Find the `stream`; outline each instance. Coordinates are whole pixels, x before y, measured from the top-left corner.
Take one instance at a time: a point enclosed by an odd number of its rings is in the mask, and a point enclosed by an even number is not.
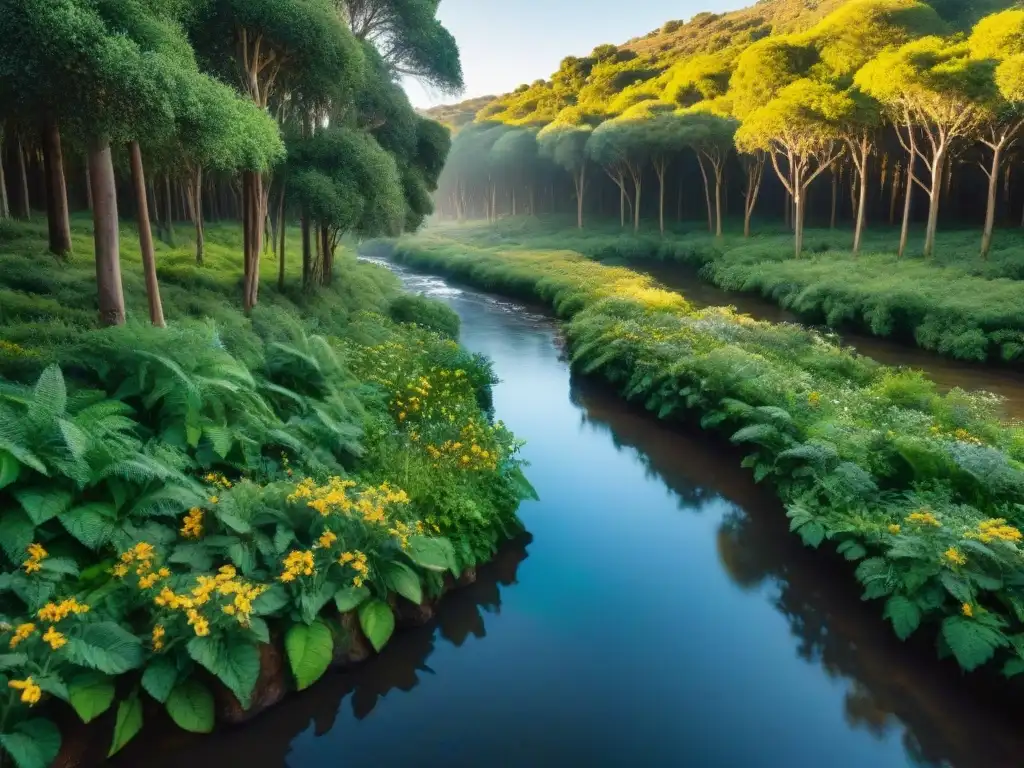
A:
[[[732,449],[709,436],[656,421],[601,387],[571,375],[555,322],[522,306],[392,266],[409,289],[445,300],[462,316],[462,344],[491,358],[502,383],[494,389],[496,412],[526,444],[527,473],[542,501],[524,503],[520,514],[530,535],[509,544],[471,586],[446,596],[432,624],[397,634],[383,653],[350,673],[335,673],[244,726],[145,756],[146,766],[326,767],[331,766],[664,766],[776,768],[935,766],[998,768],[1020,766],[1024,749],[1021,707],[998,680],[964,675],[951,663],[939,662],[925,636],[901,644],[880,617],[881,604],[861,602],[849,564],[801,546],[770,489],[756,486]]]

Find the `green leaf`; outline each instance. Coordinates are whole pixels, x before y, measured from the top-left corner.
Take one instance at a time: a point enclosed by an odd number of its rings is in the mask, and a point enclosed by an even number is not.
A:
[[[365,586],[358,587],[351,586],[339,588],[334,597],[337,608],[340,614],[353,610],[363,603],[370,595],[370,591]]]
[[[998,647],[1007,645],[1008,641],[1002,633],[968,618],[960,616],[952,616],[945,619],[942,624],[942,637],[963,669],[971,671],[990,660]]]
[[[530,482],[529,482],[520,468],[517,467],[507,474],[518,496],[522,500],[526,500],[539,501],[540,499],[537,492]]]
[[[253,637],[260,643],[266,644],[270,642],[270,631],[267,622],[262,618],[254,616],[250,616],[249,621],[248,628]]]
[[[72,508],[59,514],[58,518],[68,533],[84,545],[93,550],[97,550],[109,541],[115,529],[116,512],[112,504],[100,502],[92,502]]]
[[[940,581],[946,589],[955,599],[961,603],[971,603],[975,602],[974,597],[969,583],[952,572],[945,569],[940,575]]]
[[[41,690],[49,694],[66,702],[70,702],[70,696],[68,687],[62,679],[54,673],[50,673],[36,677],[35,681]]]
[[[374,599],[363,604],[359,610],[359,617],[361,628],[375,649],[378,653],[386,644],[394,631],[395,623],[394,616],[389,606],[379,599]]]
[[[236,697],[244,710],[249,707],[252,693],[258,679],[260,668],[259,651],[255,644],[236,640],[230,641],[207,637],[193,637],[187,644],[188,654],[198,663],[219,679]]]
[[[211,570],[213,563],[213,558],[207,546],[202,543],[184,543],[177,546],[168,558],[168,562],[188,565],[199,571]]]
[[[172,720],[183,730],[196,733],[209,733],[214,729],[215,717],[214,698],[208,688],[197,681],[189,679],[184,681],[172,690],[166,701],[166,709]]]
[[[150,661],[145,670],[141,680],[142,687],[157,701],[165,704],[178,679],[178,667],[172,658],[167,656],[156,656]]]
[[[51,489],[29,488],[15,491],[14,495],[34,525],[40,525],[66,511],[70,506],[73,496],[71,492],[60,489]]]
[[[1010,658],[1005,664],[1002,672],[1005,677],[1013,677],[1024,673],[1024,659],[1016,658]]]
[[[285,649],[298,690],[303,690],[318,680],[327,671],[333,656],[333,638],[330,628],[320,620],[308,625],[298,623],[292,625],[288,630],[285,637]]]
[[[79,575],[79,570],[76,562],[72,558],[56,557],[48,557],[42,561],[41,566],[43,572],[75,576]]]
[[[897,635],[902,640],[906,640],[920,624],[921,614],[918,604],[904,596],[896,595],[887,599],[884,616],[890,620]]]
[[[819,547],[825,536],[825,529],[823,525],[816,521],[811,521],[800,527],[798,531],[804,542],[808,546],[815,548]]]
[[[74,679],[69,686],[70,703],[84,723],[88,723],[106,711],[114,701],[115,689],[112,678],[98,672],[85,672]]]
[[[28,663],[28,656],[23,653],[12,653],[8,654],[0,654],[0,671],[4,671],[20,667]]]
[[[281,584],[275,584],[257,597],[252,604],[252,614],[255,616],[266,616],[274,614],[278,612],[290,603],[290,598],[286,589]]]
[[[334,595],[336,587],[329,582],[325,582],[318,587],[317,591],[305,591],[301,594],[299,604],[302,620],[306,623],[312,623]]]
[[[410,567],[398,562],[386,563],[382,570],[384,579],[388,587],[415,604],[420,604],[422,600],[422,587],[419,577]]]
[[[407,554],[416,564],[425,569],[439,572],[456,569],[454,549],[450,541],[446,538],[431,538],[417,535],[409,538],[409,547]]]
[[[143,659],[142,645],[139,639],[114,622],[106,621],[80,625],[70,634],[65,650],[68,658],[71,662],[87,668],[113,675],[117,675],[141,666]]]
[[[143,724],[143,711],[141,702],[138,696],[133,694],[130,698],[120,703],[117,713],[113,737],[108,757],[112,756],[119,751],[138,734]]]
[[[48,720],[37,718],[18,723],[8,732],[0,735],[0,744],[10,754],[18,768],[48,768],[53,762],[60,751],[61,739],[60,733],[56,726]]]
[[[28,546],[33,542],[35,527],[25,512],[20,509],[7,508],[0,517],[0,545],[8,558],[12,561],[19,564],[26,558]]]
[[[7,487],[17,481],[20,475],[21,469],[21,465],[15,457],[7,451],[0,451],[0,489]]]

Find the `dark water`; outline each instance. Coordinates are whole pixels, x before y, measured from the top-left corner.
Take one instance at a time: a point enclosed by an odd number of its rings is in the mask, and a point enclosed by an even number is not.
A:
[[[969,391],[984,390],[1004,398],[1003,409],[1009,418],[1024,419],[1024,374],[1018,371],[949,358],[899,341],[845,331],[838,336],[842,344],[887,365],[909,367],[922,370],[945,392],[956,387]],[[693,269],[684,265],[646,262],[642,265],[633,264],[629,267],[648,274],[665,286],[681,293],[695,306],[734,306],[737,310],[754,318],[775,322],[802,322],[795,314],[756,294],[724,291],[700,279]]]
[[[528,444],[529,474],[543,501],[523,505],[522,516],[533,540],[513,544],[470,588],[446,598],[435,624],[398,635],[380,656],[351,673],[337,673],[244,727],[200,740],[190,747],[147,759],[147,765],[306,767],[349,766],[749,766],[759,768],[878,767],[924,765],[987,768],[1021,765],[1024,753],[1021,713],[999,700],[1005,691],[967,686],[957,669],[932,661],[932,649],[901,645],[878,617],[880,607],[860,602],[845,564],[806,549],[790,534],[776,501],[738,468],[738,456],[702,435],[682,432],[635,412],[604,390],[572,379],[551,321],[498,299],[449,287],[440,279],[404,274],[408,287],[446,299],[463,317],[463,343],[490,356],[503,383],[495,391],[496,411]]]

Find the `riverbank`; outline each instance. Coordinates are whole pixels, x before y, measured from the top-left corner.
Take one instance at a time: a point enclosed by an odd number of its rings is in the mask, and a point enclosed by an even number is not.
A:
[[[522,218],[501,220],[490,226],[483,222],[443,225],[455,238],[482,246],[503,245],[528,249],[570,249],[599,260],[641,265],[652,262],[682,263],[700,270],[701,276],[722,289],[756,293],[799,315],[803,321],[890,338],[957,359],[1020,364],[1024,359],[1024,241],[1020,232],[1000,232],[996,248],[987,261],[978,260],[975,233],[951,232],[940,234],[936,259],[926,262],[912,253],[900,261],[895,255],[897,232],[868,231],[862,254],[855,259],[849,252],[851,234],[840,230],[810,229],[805,236],[809,252],[798,261],[792,257],[792,235],[784,231],[766,231],[747,239],[730,230],[720,239],[692,227],[660,236],[656,231],[624,232],[615,223],[593,222],[580,231],[566,219],[554,217],[538,219]]]
[[[153,720],[201,734],[246,718],[292,690],[310,687],[335,662],[376,654],[387,645],[397,624],[422,621],[440,596],[521,530],[516,507],[532,490],[522,475],[516,438],[489,414],[494,375],[488,362],[457,345],[458,317],[440,303],[407,295],[389,272],[338,254],[334,286],[305,294],[299,285],[296,233],[289,233],[292,259],[285,266],[285,291],[275,290],[278,263],[265,257],[261,302],[249,319],[241,313],[241,233],[234,224],[209,226],[205,266],[199,267],[189,246],[157,248],[158,272],[168,328],[148,325],[139,251],[129,227],[122,234],[122,265],[129,323],[119,328],[96,327],[94,268],[87,222],[74,222],[75,253],[63,262],[46,254],[45,223],[4,222],[0,230],[0,489],[0,611],[5,675],[15,693],[2,705],[0,743],[21,768],[43,768],[79,749],[98,757],[117,753]]]
[[[700,418],[703,426],[722,430],[753,450],[745,463],[760,481],[769,477],[786,506],[793,527],[810,546],[833,545],[853,563],[867,598],[885,599],[885,612],[902,638],[924,624],[936,635],[940,655],[953,654],[965,669],[977,668],[998,654],[1008,673],[1017,672],[1020,658],[1010,641],[1021,629],[1021,619],[1007,607],[1023,596],[1002,574],[1020,570],[1019,533],[1024,434],[1019,426],[1001,424],[989,397],[955,391],[942,397],[920,374],[889,369],[837,347],[816,333],[793,326],[757,322],[722,309],[692,310],[681,296],[658,288],[650,279],[623,268],[607,267],[572,251],[474,245],[460,240],[450,230],[399,240],[395,256],[404,263],[453,276],[485,289],[547,303],[565,320],[574,368],[604,378],[625,396],[665,419]]]

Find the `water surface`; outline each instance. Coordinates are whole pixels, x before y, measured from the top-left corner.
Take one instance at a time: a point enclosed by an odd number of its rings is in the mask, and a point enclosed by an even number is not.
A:
[[[773,497],[738,467],[740,457],[707,435],[683,432],[635,411],[601,388],[573,379],[556,328],[548,318],[504,301],[399,270],[408,288],[443,298],[462,316],[464,345],[491,358],[502,381],[495,391],[496,412],[527,444],[528,473],[542,500],[523,504],[521,515],[533,538],[508,546],[475,585],[446,597],[434,624],[399,634],[380,656],[351,673],[335,673],[246,726],[201,740],[148,765],[326,768],[330,766],[673,766],[781,768],[936,766],[999,768],[1020,765],[1024,751],[1020,713],[1003,701],[1004,689],[969,683],[950,665],[935,662],[929,643],[902,645],[879,618],[880,606],[861,603],[847,564],[800,546]]]

